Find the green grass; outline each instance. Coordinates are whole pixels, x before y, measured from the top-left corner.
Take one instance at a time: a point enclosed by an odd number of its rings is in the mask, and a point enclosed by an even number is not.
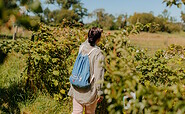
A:
[[[71,106],[72,106],[70,101],[63,101],[59,102],[53,99],[48,93],[40,92],[39,90],[35,92],[31,91],[26,91],[25,88],[25,81],[21,79],[21,74],[23,71],[25,67],[25,57],[20,54],[15,53],[13,52],[7,56],[3,63],[0,64],[0,114],[50,114],[69,114],[71,110]]]
[[[18,106],[18,102],[23,101],[26,96],[26,95],[20,83],[21,83],[21,73],[23,70],[25,65],[24,64],[24,57],[19,54],[12,52],[14,53],[8,54],[8,55],[5,59],[3,63],[0,64],[0,112],[4,114],[5,113],[18,113],[20,112],[20,108]]]
[[[137,47],[141,48],[146,49],[148,50],[148,54],[153,55],[155,52],[156,51],[160,49],[166,49],[169,45],[174,44],[185,46],[185,32],[175,33],[170,34],[168,33],[149,33],[143,32],[141,33],[136,35],[132,35],[130,36],[130,40],[131,44]]]
[[[147,51],[149,55],[153,55],[157,50],[162,49],[166,49],[169,45],[174,44],[185,46],[185,32],[181,31],[182,32],[170,33],[162,32],[154,33],[142,32],[138,34],[132,35],[129,36],[130,41],[131,45],[133,45],[142,49],[147,49]],[[113,34],[116,32],[118,32],[118,30],[106,30],[103,32]]]
[[[10,54],[8,54],[8,55],[5,59],[4,63],[2,64],[0,64],[0,87],[5,88],[11,87],[9,86],[13,83],[18,83],[16,82],[20,81],[21,72],[23,71],[25,66],[25,62],[24,57],[20,54],[14,53],[14,52]]]
[[[71,112],[71,102],[69,101],[63,101],[59,102],[54,100],[53,99],[49,94],[39,93],[38,92],[38,96],[33,100],[29,100],[25,103],[27,104],[20,103],[21,113],[36,114],[70,114]]]

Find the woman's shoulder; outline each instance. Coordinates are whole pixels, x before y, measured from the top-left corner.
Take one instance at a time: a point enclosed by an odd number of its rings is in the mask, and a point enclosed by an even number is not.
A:
[[[103,52],[100,48],[101,47],[95,46],[95,50],[94,54],[98,57],[103,57],[103,55],[104,57]]]

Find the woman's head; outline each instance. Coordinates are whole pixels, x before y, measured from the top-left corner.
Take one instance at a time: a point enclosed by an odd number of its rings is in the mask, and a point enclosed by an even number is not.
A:
[[[104,31],[102,29],[95,27],[93,27],[89,30],[88,35],[88,41],[92,47],[93,46],[94,46],[99,39],[100,39],[101,35],[101,33]]]

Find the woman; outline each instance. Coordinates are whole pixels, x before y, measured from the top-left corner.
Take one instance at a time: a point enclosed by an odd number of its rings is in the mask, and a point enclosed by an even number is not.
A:
[[[101,83],[104,79],[104,70],[102,66],[102,62],[104,59],[104,57],[100,49],[97,45],[97,44],[100,40],[101,34],[103,31],[103,30],[96,27],[92,27],[89,31],[88,34],[88,38],[85,42],[81,44],[80,49],[79,49],[82,54],[88,54],[93,48],[94,50],[90,53],[89,57],[90,67],[90,80],[91,86],[88,88],[79,88],[72,85],[71,86],[68,95],[72,97],[73,99],[73,110],[72,114],[81,114],[83,113],[83,109],[85,106],[85,113],[88,114],[95,114],[95,110],[97,105],[97,102],[101,102],[103,98],[101,95],[103,94],[102,88],[103,84]]]

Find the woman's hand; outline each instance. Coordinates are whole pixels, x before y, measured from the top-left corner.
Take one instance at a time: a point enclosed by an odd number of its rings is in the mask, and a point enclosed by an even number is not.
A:
[[[103,100],[103,96],[98,96],[97,102],[99,103]]]

